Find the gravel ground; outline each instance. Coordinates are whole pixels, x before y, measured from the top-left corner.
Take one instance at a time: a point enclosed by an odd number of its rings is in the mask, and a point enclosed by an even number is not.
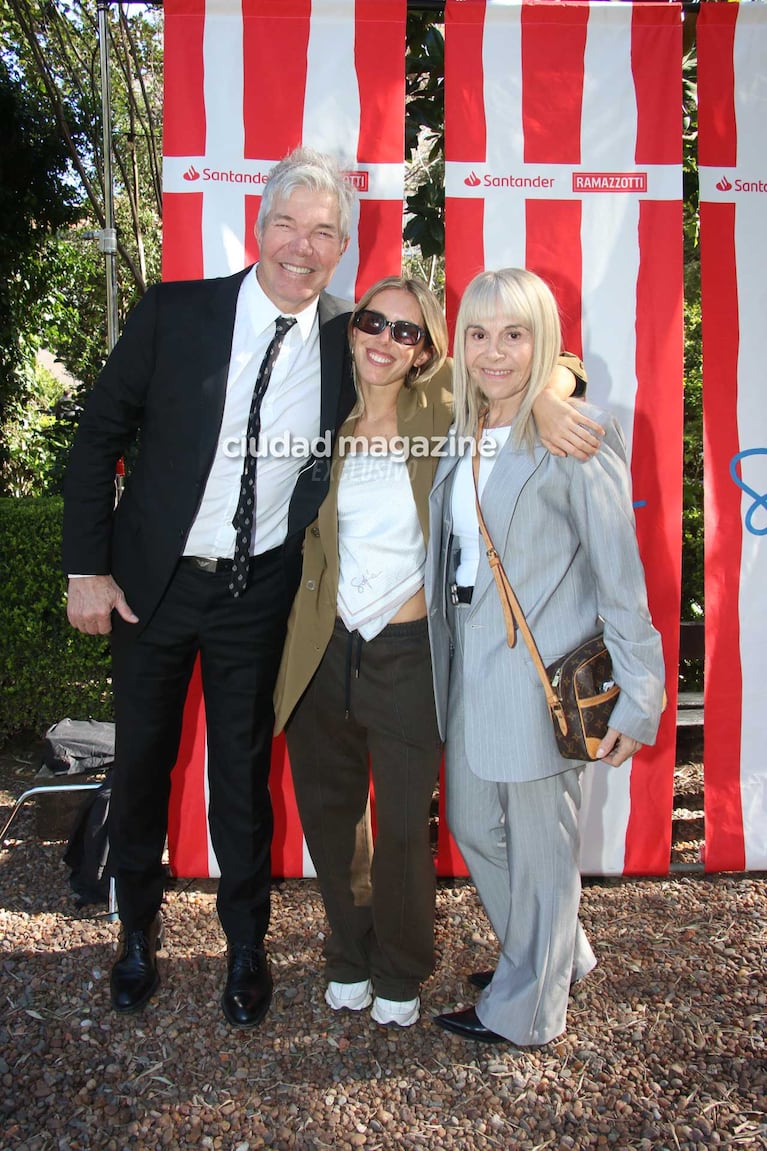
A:
[[[214,909],[214,883],[179,884],[167,894],[160,992],[140,1016],[118,1017],[108,1009],[108,975],[119,929],[102,908],[74,909],[60,842],[40,839],[35,812],[20,815],[0,853],[0,1151],[209,1147],[240,1151],[267,1147],[280,1149],[501,1148],[520,1149],[609,1147],[681,1150],[703,1147],[767,1148],[767,898],[767,876],[674,875],[666,879],[586,881],[581,913],[600,965],[573,993],[566,1036],[535,1051],[470,1043],[448,1035],[429,1022],[432,1014],[474,1002],[465,974],[494,963],[495,943],[472,886],[467,880],[439,883],[436,972],[422,990],[422,1021],[406,1031],[379,1028],[367,1015],[334,1014],[324,1005],[319,959],[325,922],[315,881],[294,879],[275,885],[272,929],[268,942],[275,980],[274,1004],[264,1024],[254,1032],[235,1031],[226,1024],[218,1006],[224,971],[224,944]],[[24,763],[0,778],[0,822],[28,777]],[[676,836],[677,858],[695,854],[695,845]],[[698,820],[686,797],[685,815]]]

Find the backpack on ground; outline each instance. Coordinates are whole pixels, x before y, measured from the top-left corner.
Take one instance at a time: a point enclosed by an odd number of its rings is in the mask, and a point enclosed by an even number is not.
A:
[[[41,774],[73,774],[102,771],[113,762],[115,746],[115,723],[92,720],[75,720],[65,718],[51,726],[46,732],[41,753]]]

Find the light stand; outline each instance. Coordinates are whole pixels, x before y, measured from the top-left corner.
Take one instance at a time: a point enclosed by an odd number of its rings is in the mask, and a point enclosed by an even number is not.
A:
[[[110,0],[98,0],[98,29],[102,106],[102,128],[104,179],[104,228],[91,235],[98,240],[100,251],[105,255],[107,317],[107,349],[110,353],[117,341],[118,333],[117,285],[116,270],[117,243],[114,216],[114,200],[112,154],[111,89],[109,58],[107,11]]]

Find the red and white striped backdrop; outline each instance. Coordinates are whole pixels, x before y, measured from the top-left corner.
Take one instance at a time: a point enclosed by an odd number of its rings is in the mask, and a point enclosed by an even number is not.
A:
[[[704,375],[705,542],[706,620],[704,789],[707,871],[767,869],[767,708],[765,704],[767,625],[764,596],[767,585],[767,409],[764,374],[764,330],[767,313],[767,123],[767,10],[764,4],[702,4],[697,18],[701,259]]]
[[[617,772],[596,765],[587,772],[581,868],[595,874],[663,874],[669,867],[675,747],[676,677],[680,608],[683,375],[681,144],[680,124],[682,35],[681,8],[678,4],[512,4],[502,0],[447,0],[445,37],[446,165],[446,274],[449,319],[468,280],[483,267],[527,266],[547,279],[561,304],[567,348],[583,355],[589,369],[589,396],[619,416],[630,448],[639,545],[645,562],[652,615],[664,638],[669,701],[657,744]]]
[[[379,278],[400,272],[404,186],[405,0],[165,0],[165,23],[163,279],[222,276],[258,259],[254,230],[262,185],[272,165],[300,142],[338,156],[359,190],[359,205],[349,245],[329,289],[350,300]],[[188,695],[181,750],[173,775],[169,819],[170,865],[176,875],[197,876],[219,874],[208,832],[205,721],[198,669]],[[274,874],[296,876],[315,874],[302,838],[283,739],[274,742],[271,787],[275,813]]]
[[[360,191],[359,210],[349,247],[330,286],[334,293],[351,299],[379,277],[400,272],[404,172],[405,0],[165,0],[164,162],[163,167],[163,279],[222,276],[258,259],[254,230],[263,182],[274,164],[299,142],[339,156]]]
[[[681,450],[681,247],[679,99],[680,35],[678,5],[521,5],[448,0],[446,39],[448,313],[452,316],[462,287],[479,267],[524,263],[549,278],[563,306],[567,345],[588,359],[592,397],[619,412],[631,445],[638,534],[647,569],[653,615],[664,634],[670,697],[658,747],[621,772],[595,776],[584,826],[584,871],[594,873],[663,873],[669,860],[677,648]],[[764,587],[762,536],[767,530],[767,432],[756,343],[765,311],[764,132],[765,9],[763,5],[703,5],[698,17],[701,209],[705,373],[707,626],[705,791],[708,870],[766,867],[767,777],[760,754],[765,742],[761,703],[765,644],[757,591]],[[233,78],[230,51],[214,44],[227,22],[222,4],[166,0],[166,277],[221,274],[258,256],[250,239],[258,202],[238,173],[254,178],[302,137],[301,126],[279,146],[245,149],[243,129],[239,163],[223,144],[229,116],[213,77]],[[216,874],[205,831],[204,771],[174,787],[170,833],[172,862],[178,875]],[[270,109],[296,93],[285,77],[309,72],[319,2],[250,0],[228,17],[241,61],[251,19],[311,18],[310,34],[293,62],[283,47],[275,90],[261,97]],[[275,875],[312,874],[300,833],[282,741],[274,742]],[[197,679],[190,693],[181,760],[204,765],[204,721]],[[279,54],[270,50],[262,67],[238,66],[229,107],[243,109],[247,94]],[[599,192],[584,176],[638,177],[646,173],[646,190]],[[374,269],[363,262],[336,291],[350,295],[396,265]],[[373,0],[378,17],[385,7],[403,24],[389,43],[402,83],[404,2],[382,7]],[[439,873],[462,874],[464,867],[447,834],[440,832]],[[390,218],[391,251],[398,267],[401,201]],[[376,157],[376,180],[396,162],[387,152]],[[365,11],[349,2],[331,5],[334,18],[355,8],[358,19]],[[370,230],[361,223],[359,245],[365,257]],[[220,225],[215,221],[227,203],[235,214]],[[204,171],[233,174],[229,180],[204,179]],[[306,142],[331,147],[324,136],[305,137]],[[352,170],[364,170],[360,146]],[[262,167],[244,157],[268,155]],[[276,114],[262,128],[273,134]]]

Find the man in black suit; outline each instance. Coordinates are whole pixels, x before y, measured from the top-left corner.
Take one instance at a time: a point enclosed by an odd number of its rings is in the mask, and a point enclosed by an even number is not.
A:
[[[346,337],[349,305],[324,291],[348,243],[353,193],[333,160],[301,147],[277,165],[265,186],[257,227],[260,255],[258,265],[223,279],[159,284],[150,289],[130,317],[85,406],[65,480],[63,564],[68,578],[68,616],[74,627],[91,634],[111,634],[117,747],[108,832],[123,932],[121,953],[111,973],[111,1004],[119,1013],[140,1009],[159,985],[156,965],[170,776],[178,751],[184,703],[195,658],[200,655],[207,722],[210,831],[221,873],[216,907],[228,942],[228,969],[221,1007],[232,1026],[251,1027],[263,1021],[273,987],[263,942],[269,922],[272,813],[268,784],[273,721],[272,696],[289,610],[300,578],[301,542],[327,488],[327,460],[283,453],[258,455],[247,513],[237,508],[247,487],[242,449],[256,380],[266,385],[258,412],[262,444],[285,433],[302,445],[328,433],[330,443],[354,399]],[[121,501],[114,509],[114,466],[137,438],[138,444]],[[247,560],[238,571],[236,543]],[[272,376],[262,376],[268,357]]]

